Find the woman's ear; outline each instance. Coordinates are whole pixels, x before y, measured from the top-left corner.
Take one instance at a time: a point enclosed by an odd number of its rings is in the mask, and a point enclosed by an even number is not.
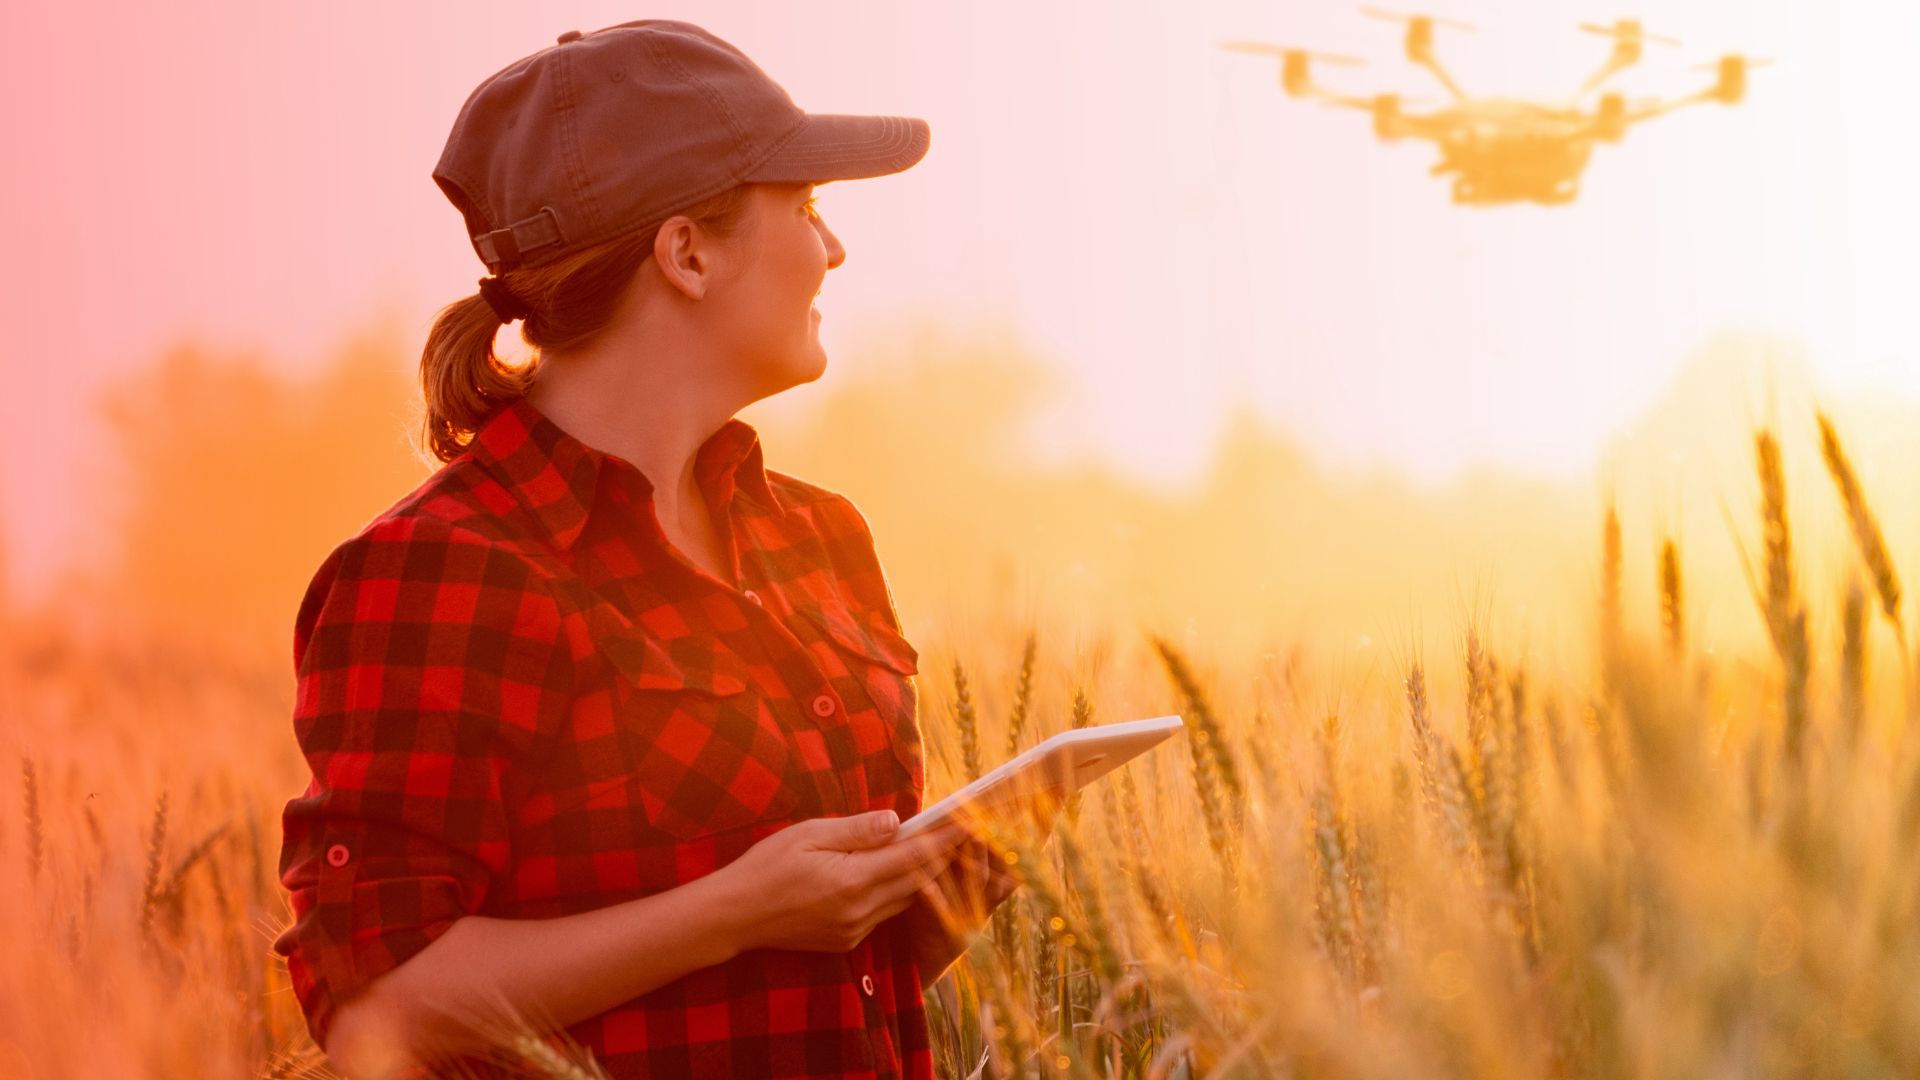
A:
[[[714,262],[712,250],[713,239],[685,216],[674,216],[663,223],[655,237],[654,248],[654,261],[662,276],[671,286],[693,300],[702,299],[710,283]]]

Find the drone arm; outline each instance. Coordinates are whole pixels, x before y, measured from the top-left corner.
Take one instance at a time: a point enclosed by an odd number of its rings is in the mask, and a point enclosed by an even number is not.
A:
[[[1418,62],[1429,70],[1443,85],[1456,101],[1467,101],[1467,95],[1441,65],[1429,48],[1419,57]]]
[[[1367,112],[1373,116],[1376,134],[1388,139],[1407,137],[1437,138],[1438,134],[1430,124],[1423,122],[1426,118],[1401,112],[1397,104],[1383,107],[1382,100],[1390,100],[1397,103],[1399,99],[1391,95],[1376,97],[1363,97],[1333,93],[1313,86],[1311,96],[1325,104]]]
[[[1715,95],[1710,90],[1685,97],[1663,102],[1656,102],[1628,111],[1626,118],[1629,123],[1639,123],[1654,119],[1685,107],[1716,100]]]
[[[1613,57],[1582,85],[1581,94],[1591,93],[1596,90],[1614,75],[1631,66],[1631,62],[1624,62],[1618,57]]]
[[[1311,93],[1314,98],[1328,104],[1337,106],[1369,111],[1374,107],[1372,99],[1337,93],[1324,90],[1316,86],[1311,88]]]
[[[1654,102],[1629,112],[1626,118],[1629,122],[1638,122],[1660,116],[1686,106],[1714,102],[1729,105],[1738,104],[1746,94],[1747,70],[1756,62],[1737,55],[1722,57],[1716,66],[1720,76],[1713,85],[1699,92],[1668,102]]]

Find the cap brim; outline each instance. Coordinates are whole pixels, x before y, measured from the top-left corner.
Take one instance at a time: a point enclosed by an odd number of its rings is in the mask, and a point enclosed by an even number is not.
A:
[[[899,172],[911,167],[925,155],[931,138],[927,121],[910,117],[809,113],[801,129],[775,153],[744,177],[743,182],[783,183],[868,178]]]

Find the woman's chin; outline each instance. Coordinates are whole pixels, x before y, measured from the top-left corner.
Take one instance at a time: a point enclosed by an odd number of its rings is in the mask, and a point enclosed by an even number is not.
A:
[[[809,341],[794,357],[790,363],[783,365],[784,375],[782,381],[788,386],[796,386],[818,380],[825,372],[829,362],[824,349],[817,341]]]

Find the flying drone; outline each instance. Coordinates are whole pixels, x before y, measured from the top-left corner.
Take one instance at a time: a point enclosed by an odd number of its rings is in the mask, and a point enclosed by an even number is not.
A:
[[[1677,40],[1648,33],[1637,19],[1621,19],[1609,26],[1582,23],[1579,29],[1612,39],[1612,54],[1570,101],[1549,103],[1501,98],[1477,98],[1467,94],[1438,61],[1433,43],[1436,27],[1471,31],[1474,27],[1453,19],[1364,8],[1364,15],[1404,23],[1406,59],[1429,70],[1452,98],[1448,104],[1426,113],[1410,111],[1400,95],[1384,93],[1369,97],[1339,94],[1314,83],[1311,64],[1360,65],[1359,59],[1256,41],[1222,41],[1224,50],[1279,57],[1281,85],[1290,98],[1307,98],[1371,113],[1374,133],[1385,142],[1409,137],[1432,140],[1442,155],[1430,175],[1451,175],[1454,203],[1486,206],[1528,201],[1546,205],[1567,204],[1577,195],[1581,176],[1596,142],[1619,142],[1631,126],[1691,105],[1714,101],[1731,106],[1745,98],[1749,70],[1769,62],[1730,54],[1702,68],[1716,72],[1716,81],[1704,91],[1672,100],[1628,99],[1619,91],[1602,92],[1590,107],[1584,102],[1616,74],[1640,62],[1647,42],[1678,47]]]

